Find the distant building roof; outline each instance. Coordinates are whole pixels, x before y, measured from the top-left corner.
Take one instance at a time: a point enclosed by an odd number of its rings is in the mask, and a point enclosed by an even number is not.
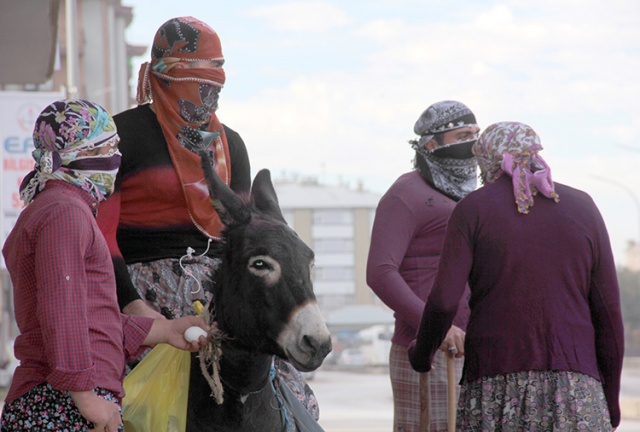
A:
[[[381,195],[369,191],[354,189],[339,185],[323,185],[314,180],[305,180],[296,182],[279,180],[274,180],[274,187],[278,196],[278,200],[282,209],[301,208],[376,208],[380,199]]]

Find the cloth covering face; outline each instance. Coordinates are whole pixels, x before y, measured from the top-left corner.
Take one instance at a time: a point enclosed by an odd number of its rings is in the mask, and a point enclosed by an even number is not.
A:
[[[439,135],[464,127],[478,127],[474,114],[467,106],[459,102],[447,100],[433,104],[423,112],[414,125],[414,132],[421,137],[409,142],[416,153],[416,157],[422,159],[424,163],[417,164],[421,171],[426,168],[429,172],[423,174],[428,183],[458,202],[477,187],[477,162],[470,150],[477,137],[440,145],[430,150],[425,149],[426,144]]]
[[[460,200],[477,188],[477,163],[475,158],[458,159],[438,157],[432,152],[428,154],[418,153],[417,157],[422,157],[428,168],[434,187],[456,201]]]
[[[119,139],[113,118],[105,109],[94,103],[84,100],[59,100],[46,107],[37,118],[33,134],[33,138],[35,149],[32,153],[35,163],[34,169],[25,178],[20,187],[20,195],[26,206],[30,204],[38,193],[43,190],[47,181],[52,179],[65,181],[75,185],[88,192],[98,201],[103,201],[113,192],[115,179],[120,163],[121,155],[117,148]],[[78,154],[82,152],[101,148],[107,146],[108,150],[99,154],[90,156]]]
[[[230,184],[231,170],[229,164],[230,159],[227,138],[216,114],[219,93],[225,82],[225,75],[222,65],[224,61],[220,40],[216,32],[203,22],[192,17],[179,17],[167,21],[156,33],[152,49],[152,60],[141,66],[138,83],[138,103],[143,104],[151,101],[167,142],[172,161],[181,183],[191,218],[201,232],[211,238],[218,238],[222,224],[211,204],[208,190],[201,167],[200,151],[207,151],[214,164],[215,171],[226,184]],[[216,67],[191,67],[201,61],[213,62]]]

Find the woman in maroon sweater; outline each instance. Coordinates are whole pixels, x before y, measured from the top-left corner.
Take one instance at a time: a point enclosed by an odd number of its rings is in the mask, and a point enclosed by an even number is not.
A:
[[[135,358],[143,345],[151,346],[164,342],[194,352],[207,345],[203,336],[197,344],[184,341],[184,331],[194,324],[208,330],[202,319],[191,316],[171,321],[121,315],[116,299],[115,280],[106,243],[94,220],[99,206],[112,192],[121,157],[118,147],[119,138],[112,117],[100,106],[87,100],[58,100],[47,106],[37,118],[34,129],[34,168],[25,178],[20,188],[20,196],[26,207],[21,213],[3,248],[3,254],[12,280],[15,316],[20,333],[15,341],[14,352],[20,363],[14,373],[9,391],[5,398],[0,422],[2,431],[88,431],[122,431],[121,399],[124,395],[122,381],[125,371],[125,360]]]
[[[542,149],[537,133],[526,124],[504,122],[488,127],[473,148],[481,169],[484,186],[459,202],[449,220],[440,263],[433,289],[427,301],[417,339],[408,349],[412,366],[419,371],[429,371],[433,357],[451,324],[467,280],[471,289],[470,315],[465,342],[465,362],[457,417],[459,430],[609,430],[620,423],[619,391],[623,354],[623,328],[616,271],[605,224],[595,204],[586,193],[552,181],[549,168],[537,152]]]
[[[395,324],[389,358],[389,373],[393,391],[394,411],[394,430],[409,432],[418,430],[420,426],[420,375],[412,369],[407,356],[407,347],[417,332],[425,302],[433,283],[438,266],[447,221],[456,203],[474,189],[477,183],[477,163],[471,152],[479,131],[475,116],[467,106],[457,101],[446,100],[434,103],[423,112],[415,123],[414,132],[420,137],[410,142],[415,151],[414,170],[400,176],[382,197],[376,210],[367,264],[367,283],[380,299],[394,311]],[[431,403],[429,431],[447,431],[447,362],[445,352],[457,346],[463,351],[464,333],[469,315],[467,298],[463,298],[449,335],[442,345],[443,352],[436,355],[429,378],[428,390]],[[463,360],[457,357],[455,363],[456,375],[461,377]]]

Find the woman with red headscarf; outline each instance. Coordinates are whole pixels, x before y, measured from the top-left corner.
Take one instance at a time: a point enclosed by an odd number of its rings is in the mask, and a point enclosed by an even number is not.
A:
[[[194,301],[198,300],[205,304],[210,300],[210,275],[220,263],[219,244],[222,224],[210,201],[198,152],[204,150],[209,151],[216,173],[237,193],[248,193],[251,185],[250,165],[245,144],[237,133],[221,123],[216,114],[219,94],[225,82],[224,59],[218,34],[207,24],[193,17],[178,17],[165,22],[156,33],[151,51],[151,61],[143,64],[139,72],[137,99],[138,106],[114,116],[121,139],[122,164],[116,181],[114,194],[101,208],[98,220],[108,242],[114,264],[118,286],[118,300],[123,311],[128,314],[172,318],[195,314]],[[314,395],[299,373],[287,364],[278,362],[278,369],[285,375],[285,380],[317,419],[317,405]]]

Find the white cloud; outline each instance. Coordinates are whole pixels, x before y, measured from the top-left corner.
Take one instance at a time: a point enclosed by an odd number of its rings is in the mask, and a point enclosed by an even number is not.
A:
[[[327,0],[280,3],[264,2],[246,13],[278,32],[261,30],[262,37],[253,37],[255,22],[235,25],[246,38],[224,38],[230,68],[242,68],[239,74],[228,68],[230,85],[245,89],[238,97],[226,89],[222,96],[220,118],[241,133],[247,144],[254,169],[270,168],[275,175],[285,172],[319,176],[322,180],[333,181],[340,178],[353,184],[360,178],[366,187],[382,193],[400,174],[411,169],[412,152],[406,141],[413,137],[413,123],[428,104],[444,99],[458,99],[473,108],[482,127],[501,120],[518,120],[531,124],[543,139],[545,157],[550,162],[557,180],[590,192],[601,209],[611,233],[615,254],[621,258],[626,239],[638,237],[634,201],[620,189],[589,177],[590,172],[615,179],[631,186],[640,185],[640,153],[622,147],[640,148],[640,83],[636,77],[640,66],[640,2],[627,0],[547,0],[453,1],[462,12],[442,17],[426,2],[414,2],[410,8],[396,7],[370,0],[367,9],[356,12],[351,3]],[[322,62],[317,62],[320,36],[322,40]],[[256,51],[263,55],[256,65]]]
[[[272,28],[281,31],[308,32],[320,32],[329,31],[334,28],[343,26],[349,23],[350,21],[345,11],[334,3],[322,1],[293,1],[291,2],[281,3],[268,6],[253,8],[246,12],[248,16],[265,19]]]

